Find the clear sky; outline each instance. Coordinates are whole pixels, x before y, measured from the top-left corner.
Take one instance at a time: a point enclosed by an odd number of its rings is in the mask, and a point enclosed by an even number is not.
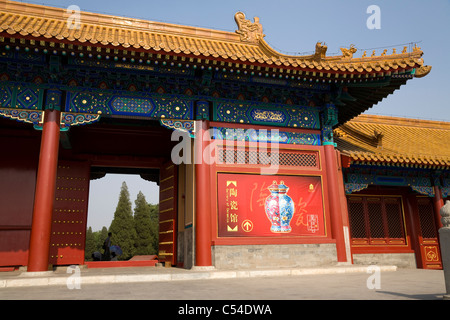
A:
[[[354,57],[360,57],[363,50],[375,48],[378,56],[386,47],[390,53],[394,45],[398,50],[411,42],[417,42],[424,52],[423,58],[426,65],[432,65],[432,72],[424,78],[411,80],[393,94],[374,106],[368,113],[437,120],[450,121],[449,83],[450,67],[450,0],[433,0],[429,1],[417,0],[318,0],[314,1],[290,0],[169,0],[129,0],[125,1],[109,0],[41,0],[25,2],[49,5],[66,8],[70,5],[78,5],[81,10],[156,21],[209,28],[234,32],[237,28],[234,19],[234,14],[238,11],[244,12],[249,20],[258,15],[263,28],[266,41],[276,50],[286,54],[298,54],[314,52],[316,41],[326,42],[328,48],[327,55],[340,54],[340,47],[348,47],[353,43],[358,50]],[[90,201],[90,213],[88,224],[93,226],[94,230],[104,225],[109,226],[109,222],[99,221],[112,216],[120,189],[122,177],[109,180],[105,178],[91,182],[91,194],[97,194],[96,188],[102,189],[106,204],[100,204]],[[158,199],[156,188],[142,180],[143,185],[128,182],[133,203],[140,188],[147,189],[147,193],[141,189],[149,202],[157,203]],[[381,29],[367,29],[366,21],[372,15],[366,11],[370,5],[378,5],[381,13]],[[98,213],[97,206],[101,208],[102,214]]]

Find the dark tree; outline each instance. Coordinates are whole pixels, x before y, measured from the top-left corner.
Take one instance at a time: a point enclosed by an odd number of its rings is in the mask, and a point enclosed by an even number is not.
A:
[[[134,222],[132,208],[128,188],[125,182],[123,182],[121,188],[119,199],[115,213],[109,229],[112,234],[112,244],[120,246],[124,254],[118,258],[121,260],[129,260],[135,253],[135,247],[134,245],[136,237],[136,232],[134,226]]]

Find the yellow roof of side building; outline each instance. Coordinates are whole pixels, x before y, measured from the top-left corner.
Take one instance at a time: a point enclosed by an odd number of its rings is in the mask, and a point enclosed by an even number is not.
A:
[[[431,121],[383,116],[367,115],[363,114],[347,122],[334,130],[335,140],[339,149],[343,155],[348,157],[352,163],[373,163],[392,164],[406,166],[446,167],[450,166],[450,122]]]
[[[80,25],[74,29],[68,22],[71,12],[60,8],[4,0],[0,0],[0,32],[5,32],[12,36],[29,37],[51,41],[63,41],[82,45],[101,46],[113,46],[119,49],[138,50],[147,50],[165,54],[186,55],[215,59],[223,59],[243,63],[255,63],[276,68],[287,68],[322,73],[347,73],[352,74],[395,73],[399,70],[415,69],[415,77],[422,77],[430,72],[432,66],[425,66],[421,57],[423,53],[420,48],[415,47],[408,51],[405,46],[400,52],[384,50],[380,55],[364,52],[361,57],[353,57],[357,49],[352,45],[348,48],[341,48],[342,56],[326,56],[327,46],[318,41],[313,55],[297,56],[281,54],[270,47],[264,40],[263,27],[256,16],[253,21],[247,19],[241,11],[234,16],[238,29],[234,32],[230,32],[158,22],[101,14],[85,12],[80,12]]]

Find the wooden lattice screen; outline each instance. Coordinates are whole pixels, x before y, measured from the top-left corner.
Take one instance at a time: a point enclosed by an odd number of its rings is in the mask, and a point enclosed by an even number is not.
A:
[[[368,196],[363,196],[359,197],[348,197],[348,208],[349,214],[351,235],[353,244],[378,245],[394,245],[405,244],[406,240],[401,199],[400,197],[394,197],[378,196],[374,197]]]

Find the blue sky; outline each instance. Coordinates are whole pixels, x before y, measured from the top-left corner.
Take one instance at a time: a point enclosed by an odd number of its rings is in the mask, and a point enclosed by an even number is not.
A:
[[[81,10],[170,23],[210,28],[234,32],[236,28],[234,14],[238,11],[244,12],[248,19],[258,16],[263,27],[266,41],[275,49],[285,54],[298,54],[313,51],[317,41],[325,42],[328,47],[327,55],[340,54],[340,47],[349,47],[352,43],[359,49],[380,48],[376,51],[379,55],[385,47],[390,53],[393,45],[398,50],[402,48],[402,44],[417,42],[424,52],[424,64],[433,66],[431,73],[424,78],[411,80],[392,95],[373,107],[368,113],[437,120],[450,121],[450,103],[447,95],[450,90],[449,78],[450,72],[450,0],[421,1],[417,0],[397,0],[393,1],[371,0],[318,0],[314,1],[258,0],[172,0],[168,1],[142,0],[115,1],[97,0],[42,0],[40,1],[22,1],[66,8],[70,5],[78,5]],[[110,223],[101,221],[110,219],[116,204],[111,201],[116,201],[123,177],[110,177],[91,182],[91,194],[97,194],[96,189],[106,190],[99,185],[104,182],[109,186],[105,202],[90,200],[90,211],[102,211],[102,214],[90,214],[88,224],[96,228]],[[155,186],[138,179],[128,182],[133,203],[138,191],[142,189],[149,202],[157,203],[158,199]],[[381,29],[369,30],[365,23],[370,15],[366,12],[369,5],[378,5],[381,11]],[[358,51],[355,56],[360,57],[363,51]]]

